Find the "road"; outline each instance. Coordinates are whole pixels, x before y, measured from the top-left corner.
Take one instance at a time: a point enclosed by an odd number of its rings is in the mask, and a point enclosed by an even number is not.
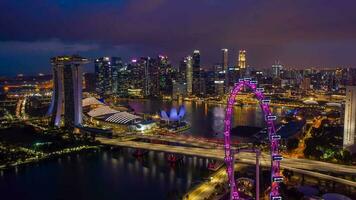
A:
[[[343,184],[351,186],[356,187],[356,182],[351,181],[341,178],[335,177],[320,173],[321,172],[333,173],[340,174],[356,174],[356,166],[349,166],[323,162],[305,159],[293,158],[285,158],[281,163],[281,167],[289,169],[300,173],[305,174],[316,177],[337,182]],[[131,141],[120,141],[116,139],[98,138],[99,141],[104,144],[118,146],[146,149],[149,150],[181,154],[195,156],[222,159],[224,158],[224,151],[221,149],[211,149],[195,147],[174,146],[162,144],[157,144],[141,142]],[[237,161],[250,164],[255,164],[255,155],[251,153],[242,152],[237,155]],[[261,153],[261,166],[270,166],[270,156],[265,153]]]
[[[147,136],[141,135],[137,135],[136,138],[139,138],[153,140],[158,140],[162,141],[178,143],[188,145],[194,146],[202,148],[210,148],[208,149],[214,148],[218,148],[223,149],[224,147],[223,141],[213,140],[214,139],[209,140],[205,138],[190,137],[183,135],[145,135]],[[239,146],[241,148],[243,144],[240,143]],[[234,147],[231,148],[235,149]]]
[[[299,141],[298,147],[295,149],[290,153],[284,153],[283,156],[291,158],[304,158],[304,151],[306,147],[305,142],[308,139],[312,137],[312,135],[311,134],[313,129],[316,128],[316,129],[320,128],[321,124],[324,119],[327,119],[327,117],[324,117],[318,116],[313,122],[308,129],[305,134]]]
[[[224,167],[221,168],[211,176],[211,180],[206,181],[194,188],[186,194],[184,200],[198,200],[207,198],[214,193],[216,185],[225,183],[227,180],[226,168]]]

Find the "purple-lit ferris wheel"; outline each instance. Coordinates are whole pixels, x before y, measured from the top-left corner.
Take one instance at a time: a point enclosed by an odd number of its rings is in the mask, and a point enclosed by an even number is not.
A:
[[[279,153],[279,141],[281,138],[281,136],[276,134],[274,123],[277,117],[272,114],[269,106],[270,100],[266,99],[265,97],[263,88],[257,88],[257,81],[252,81],[249,77],[244,79],[240,79],[235,85],[228,99],[225,118],[224,124],[225,126],[224,132],[225,152],[225,162],[227,166],[227,171],[230,187],[230,199],[235,200],[240,199],[234,176],[234,153],[231,147],[231,139],[230,135],[232,114],[236,96],[245,87],[250,88],[255,95],[259,102],[261,108],[264,114],[265,119],[270,143],[271,155],[271,178],[270,199],[274,200],[278,200],[282,199],[279,193],[279,183],[283,181],[283,178],[280,173],[280,161],[282,157]]]

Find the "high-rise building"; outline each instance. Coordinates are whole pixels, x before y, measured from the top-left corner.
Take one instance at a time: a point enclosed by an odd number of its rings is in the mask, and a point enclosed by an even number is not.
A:
[[[273,66],[272,64],[272,74],[273,78],[281,78],[281,76],[283,72],[283,67],[279,62],[278,60]]]
[[[229,87],[229,77],[228,70],[229,72],[228,61],[228,49],[224,49],[220,50],[222,51],[222,63],[221,65],[222,69],[218,71],[220,71],[220,76],[223,72],[225,76],[223,80],[224,82],[224,88],[223,90],[227,92]],[[221,83],[221,80],[220,80],[217,82]],[[218,85],[220,86],[222,84]],[[216,69],[215,70],[216,72]]]
[[[193,80],[193,69],[192,58],[191,56],[187,56],[185,60],[186,60],[186,76],[187,90],[187,94],[190,95],[192,94]]]
[[[245,50],[241,50],[239,51],[238,60],[238,67],[241,69],[245,69],[247,65],[246,62],[246,52]]]
[[[134,93],[135,95],[139,93],[136,91],[140,91],[140,94],[136,96],[138,96],[142,97],[143,96],[142,92],[144,87],[144,78],[145,70],[141,63],[138,59],[132,59],[127,68],[130,72],[130,77],[131,75],[129,82],[130,87],[128,91],[129,96],[130,95],[130,91],[135,91],[131,93]]]
[[[187,87],[186,89],[187,84],[183,82],[184,83],[173,80],[172,83],[173,87],[172,85],[172,97],[173,99],[177,99],[184,98],[187,94]]]
[[[215,96],[219,96],[223,95],[225,91],[227,91],[228,84],[227,83],[227,71],[223,70],[221,65],[219,64],[218,64],[214,66],[214,90]]]
[[[95,82],[95,74],[93,73],[85,73],[84,76],[84,86],[85,86],[84,90],[87,92],[94,92],[95,90],[96,85]]]
[[[231,87],[235,85],[234,84],[238,81],[238,79],[242,77],[242,75],[243,69],[240,70],[240,68],[236,66],[231,66],[228,68],[227,75],[227,80],[226,80],[227,82],[225,92],[228,92]]]
[[[346,68],[344,72],[344,77],[345,75],[343,83],[346,85],[356,85],[356,69],[354,68]]]
[[[178,80],[178,77],[176,71],[170,63],[167,56],[159,56],[158,62],[159,70],[159,89],[160,95],[163,95],[170,96],[172,92],[173,86],[173,80]]]
[[[48,113],[52,115],[51,122],[51,126],[61,126],[61,119],[63,111],[62,109],[64,108],[64,125],[69,128],[74,128],[82,123],[82,73],[81,66],[89,61],[85,58],[81,57],[74,55],[72,56],[60,56],[51,58],[51,62],[53,69],[53,81],[54,85],[53,90],[52,101]]]
[[[117,78],[117,95],[120,97],[128,97],[128,90],[130,87],[131,79],[132,79],[130,70],[128,70],[128,66],[126,64],[121,68],[119,68]]]
[[[200,96],[201,94],[201,87],[200,82],[201,84],[201,74],[200,57],[200,51],[198,50],[194,50],[193,55],[193,74],[192,93],[197,96]]]
[[[204,92],[206,96],[215,96],[215,81],[216,77],[215,75],[215,71],[205,71],[204,74],[204,82],[205,86],[204,90],[205,90]]]
[[[95,64],[96,86],[96,91],[97,91],[99,95],[107,95],[116,94],[118,85],[117,78],[119,69],[122,67],[122,62],[120,58],[116,57],[100,57],[102,58],[97,58],[94,63]]]
[[[309,77],[305,77],[305,79],[304,77],[300,86],[300,88],[304,91],[310,90],[311,88],[311,79]]]
[[[356,133],[355,135],[356,129],[356,86],[346,86],[346,100],[345,104],[344,125],[343,146],[343,147],[353,152],[356,152],[356,147],[355,149],[356,141]]]
[[[200,79],[199,83],[200,89],[199,87],[199,92],[198,96],[206,96],[206,91],[207,87],[205,86],[207,86],[206,82],[207,78],[207,74],[205,70],[203,69],[201,69],[200,74]]]
[[[221,62],[223,70],[227,71],[228,69],[228,49],[223,49],[221,50],[222,52],[222,64]]]
[[[179,81],[180,82],[186,82],[186,78],[187,66],[187,60],[185,56],[180,62],[179,64],[177,78]]]
[[[151,91],[150,88],[151,83],[150,70],[150,66],[152,62],[151,58],[149,57],[142,57],[140,60],[140,64],[143,69],[143,81],[144,79],[143,86],[143,95],[146,96],[146,97],[151,95]]]

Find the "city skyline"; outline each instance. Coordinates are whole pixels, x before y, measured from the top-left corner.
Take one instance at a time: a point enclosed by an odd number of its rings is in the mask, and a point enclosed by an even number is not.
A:
[[[254,1],[248,2],[224,1],[224,3],[215,0],[190,2],[186,1],[145,1],[139,0],[127,2],[123,1],[93,1],[89,4],[83,1],[37,2],[30,1],[18,2],[4,0],[0,4],[2,11],[0,15],[0,25],[7,28],[0,33],[0,57],[3,61],[0,65],[0,75],[14,75],[18,73],[35,74],[39,72],[50,73],[50,65],[47,58],[52,56],[76,53],[92,59],[104,56],[118,56],[128,61],[131,57],[150,56],[160,54],[168,55],[173,64],[177,67],[181,58],[190,54],[192,50],[199,49],[201,53],[201,62],[203,67],[211,67],[221,60],[220,49],[225,48],[229,49],[230,66],[236,60],[239,49],[245,49],[248,53],[247,57],[249,66],[260,67],[270,67],[276,59],[286,66],[305,66],[354,67],[353,55],[356,51],[356,45],[353,9],[356,3],[349,1],[345,1],[341,4],[337,2],[308,1],[288,2],[278,3],[274,1],[264,2]]]
[[[0,5],[0,140],[0,199],[34,199],[38,200],[59,199],[111,200],[122,199],[187,200],[299,200],[303,199],[346,200],[356,199],[356,61],[356,27],[355,0],[334,1],[320,0],[279,1],[241,0],[59,0],[1,0]]]

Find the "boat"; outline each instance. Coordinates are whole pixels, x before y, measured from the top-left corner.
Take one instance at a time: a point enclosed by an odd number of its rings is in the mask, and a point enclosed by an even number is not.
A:
[[[172,125],[172,126],[167,127],[168,131],[178,133],[178,132],[182,132],[190,129],[191,127],[191,126],[188,122],[182,121],[184,122],[181,122],[177,124]]]

